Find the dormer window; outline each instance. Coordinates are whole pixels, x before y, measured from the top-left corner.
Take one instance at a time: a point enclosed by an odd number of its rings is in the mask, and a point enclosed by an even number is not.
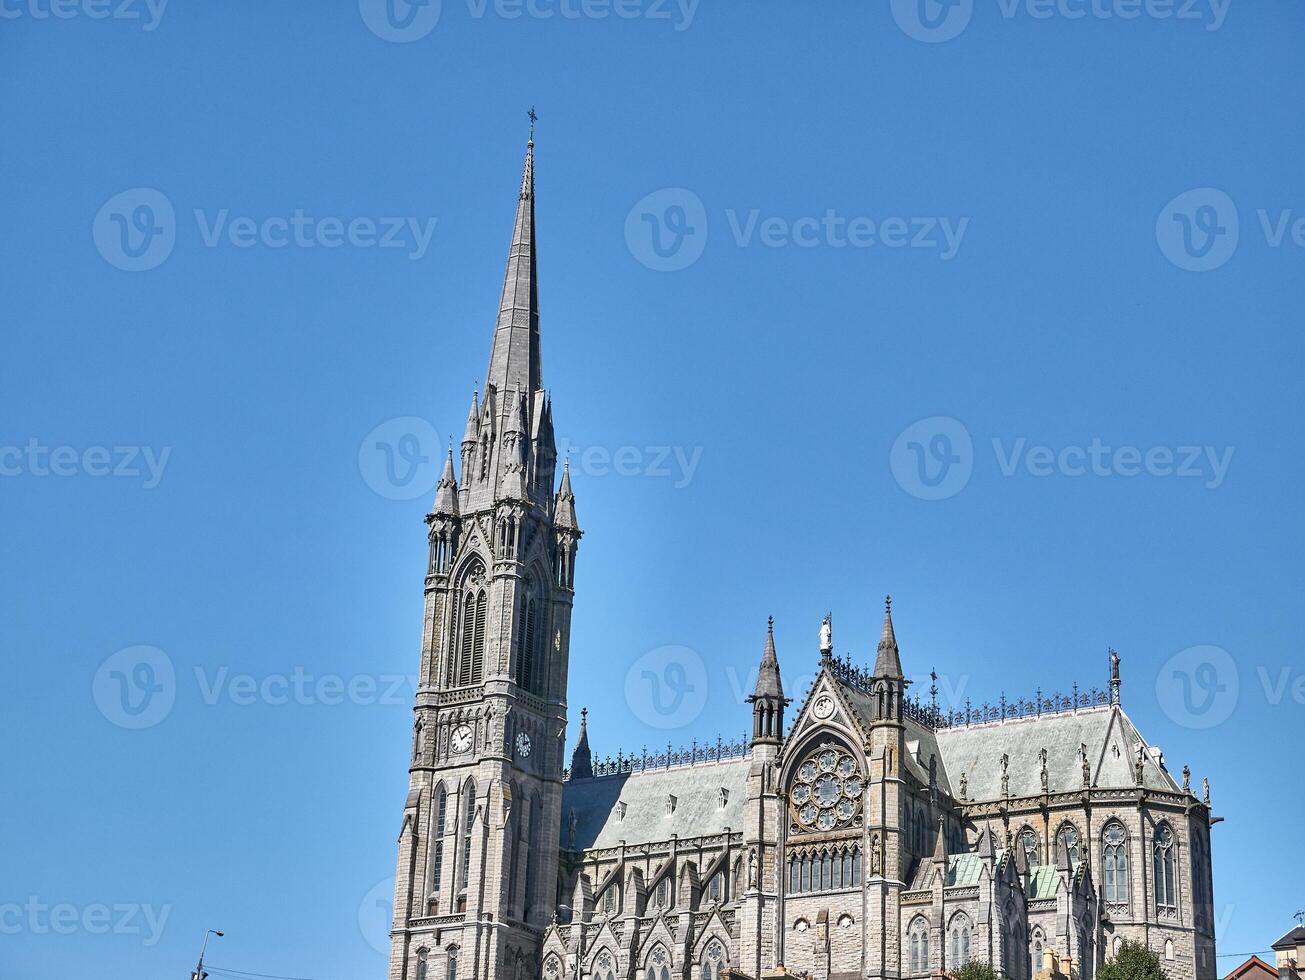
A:
[[[604,914],[613,914],[617,911],[619,887],[615,882],[603,892],[601,906]]]
[[[618,801],[616,807],[616,815],[618,821],[623,821],[627,810],[627,804],[622,801]]]
[[[718,804],[717,802],[718,809],[724,809],[727,805],[729,793],[727,788],[721,787],[718,793]]]
[[[678,798],[674,795],[668,795],[666,799],[665,814],[668,818],[673,815],[675,811],[678,802]]]

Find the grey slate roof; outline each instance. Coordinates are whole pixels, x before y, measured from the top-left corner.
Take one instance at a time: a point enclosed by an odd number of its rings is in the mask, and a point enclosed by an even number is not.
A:
[[[623,840],[630,845],[719,834],[727,828],[742,832],[750,757],[586,779],[570,779],[563,786],[561,844],[566,848],[585,849],[615,847]],[[678,799],[672,815],[666,816],[666,800],[672,794]],[[570,815],[574,811],[576,819],[574,846],[570,839]],[[720,789],[727,790],[726,806],[719,807]],[[624,819],[619,817],[617,801],[627,804]]]
[[[1086,744],[1094,785],[1104,788],[1127,788],[1135,785],[1134,766],[1138,744],[1145,741],[1121,709],[1107,706],[971,726],[944,729],[935,736],[950,785],[958,788],[962,771],[967,775],[967,798],[975,800],[1001,799],[1001,757],[1008,754],[1011,796],[1030,796],[1041,794],[1041,750],[1046,749],[1050,792],[1068,792],[1083,788],[1080,744]],[[1177,785],[1148,752],[1144,762],[1143,784],[1151,790],[1178,791]]]
[[[1272,945],[1272,949],[1289,949],[1305,943],[1305,926],[1297,926]]]

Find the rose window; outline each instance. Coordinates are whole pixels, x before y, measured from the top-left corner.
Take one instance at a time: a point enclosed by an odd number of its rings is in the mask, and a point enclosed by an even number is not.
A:
[[[792,814],[798,829],[821,831],[831,831],[847,827],[859,821],[864,782],[854,757],[839,749],[827,746],[818,750],[800,765],[789,793]]]

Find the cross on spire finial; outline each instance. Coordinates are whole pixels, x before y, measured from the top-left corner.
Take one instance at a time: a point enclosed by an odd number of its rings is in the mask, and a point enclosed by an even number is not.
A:
[[[538,118],[535,108],[533,105],[528,112],[528,117],[530,121],[530,137],[533,142],[533,135],[535,124]]]

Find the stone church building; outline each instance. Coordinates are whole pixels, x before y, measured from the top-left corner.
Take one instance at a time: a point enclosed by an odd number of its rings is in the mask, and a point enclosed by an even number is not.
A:
[[[557,472],[552,399],[543,387],[535,239],[534,138],[528,145],[484,390],[472,398],[456,462],[451,449],[431,508],[419,685],[410,752],[410,783],[399,838],[389,980],[720,980],[726,973],[754,978],[780,971],[826,980],[929,977],[980,959],[1011,980],[1031,980],[1049,949],[1082,980],[1089,980],[1123,937],[1141,940],[1157,953],[1172,980],[1215,980],[1209,789],[1194,795],[1186,768],[1177,780],[1123,711],[1118,657],[1111,652],[1107,687],[941,712],[934,697],[910,695],[888,602],[872,663],[836,654],[828,618],[819,632],[818,675],[801,705],[785,697],[772,633],[759,636],[760,660],[748,742],[596,760],[584,716],[574,753],[566,759],[567,684],[580,526],[568,471]]]

